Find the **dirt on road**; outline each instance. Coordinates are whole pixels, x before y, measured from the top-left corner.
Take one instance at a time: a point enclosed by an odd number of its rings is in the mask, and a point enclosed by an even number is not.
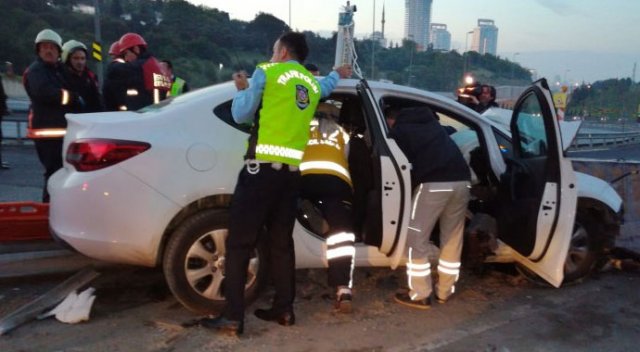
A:
[[[447,304],[436,304],[428,311],[417,311],[394,303],[392,298],[395,291],[404,284],[405,277],[402,270],[357,268],[355,274],[355,291],[354,312],[349,315],[336,314],[331,310],[332,292],[326,285],[325,270],[301,270],[297,272],[296,326],[286,327],[258,320],[252,313],[255,308],[268,307],[270,296],[269,289],[248,308],[244,334],[240,338],[215,334],[201,327],[183,327],[182,324],[199,317],[175,301],[166,287],[160,271],[126,266],[100,268],[101,276],[92,283],[97,297],[88,322],[72,325],[64,324],[52,318],[26,323],[0,338],[0,351],[288,351],[618,351],[636,351],[640,328],[640,277],[636,274],[610,271],[576,284],[557,289],[542,287],[528,281],[508,267],[494,268],[481,275],[464,272],[455,295]],[[65,280],[69,275],[47,275],[0,281],[0,317],[4,316]]]

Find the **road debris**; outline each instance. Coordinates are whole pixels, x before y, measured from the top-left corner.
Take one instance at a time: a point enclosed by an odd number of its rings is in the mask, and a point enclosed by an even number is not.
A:
[[[41,313],[63,301],[69,294],[86,285],[93,280],[100,274],[90,267],[82,270],[48,292],[10,314],[0,319],[0,335],[3,335],[20,325],[38,317]]]

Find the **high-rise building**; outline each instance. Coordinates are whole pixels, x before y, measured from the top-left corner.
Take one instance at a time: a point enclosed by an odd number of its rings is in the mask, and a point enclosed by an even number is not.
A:
[[[447,51],[451,50],[451,35],[447,28],[447,24],[432,23],[430,27],[430,40],[433,50]]]
[[[494,21],[489,19],[478,19],[477,26],[474,30],[472,39],[471,50],[483,54],[488,54],[497,55],[497,49],[498,29],[495,25]]]
[[[417,45],[417,50],[422,51],[426,50],[429,44],[429,32],[431,20],[431,10],[432,0],[405,0],[405,39],[414,41]]]

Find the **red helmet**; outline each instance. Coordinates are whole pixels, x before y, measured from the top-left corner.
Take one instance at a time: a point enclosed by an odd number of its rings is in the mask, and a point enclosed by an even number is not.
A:
[[[108,55],[118,55],[120,54],[120,50],[119,41],[116,41],[112,43],[109,49]]]
[[[136,33],[125,33],[119,40],[119,44],[120,54],[126,50],[136,46],[142,46],[146,48],[147,44],[143,37]]]

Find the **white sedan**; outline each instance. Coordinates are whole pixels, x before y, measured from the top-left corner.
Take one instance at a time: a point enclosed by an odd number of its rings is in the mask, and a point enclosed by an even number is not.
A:
[[[354,214],[358,240],[355,259],[357,266],[387,266],[394,268],[403,264],[411,197],[410,165],[394,141],[390,139],[382,112],[386,106],[428,106],[439,116],[441,124],[452,127],[452,137],[464,152],[474,175],[467,233],[484,248],[481,258],[486,261],[515,261],[528,274],[537,275],[555,286],[587,275],[605,246],[610,245],[618,232],[622,205],[621,198],[606,182],[574,171],[564,153],[550,93],[545,80],[535,82],[520,98],[508,128],[494,120],[482,116],[450,99],[425,91],[387,83],[343,79],[329,99],[341,107],[340,122],[352,135],[350,165],[354,186]],[[64,142],[65,159],[63,168],[50,178],[50,225],[55,236],[87,256],[107,261],[146,266],[162,266],[168,285],[178,300],[188,308],[201,313],[218,311],[224,303],[221,288],[224,278],[225,246],[229,206],[238,173],[242,166],[249,126],[235,124],[229,112],[235,86],[230,82],[194,91],[137,111],[67,115],[68,127]],[[302,198],[294,232],[297,267],[302,268],[326,267],[327,263],[321,233],[326,230],[321,214]],[[246,292],[249,298],[254,297],[267,272],[268,256],[260,244],[250,264]]]

